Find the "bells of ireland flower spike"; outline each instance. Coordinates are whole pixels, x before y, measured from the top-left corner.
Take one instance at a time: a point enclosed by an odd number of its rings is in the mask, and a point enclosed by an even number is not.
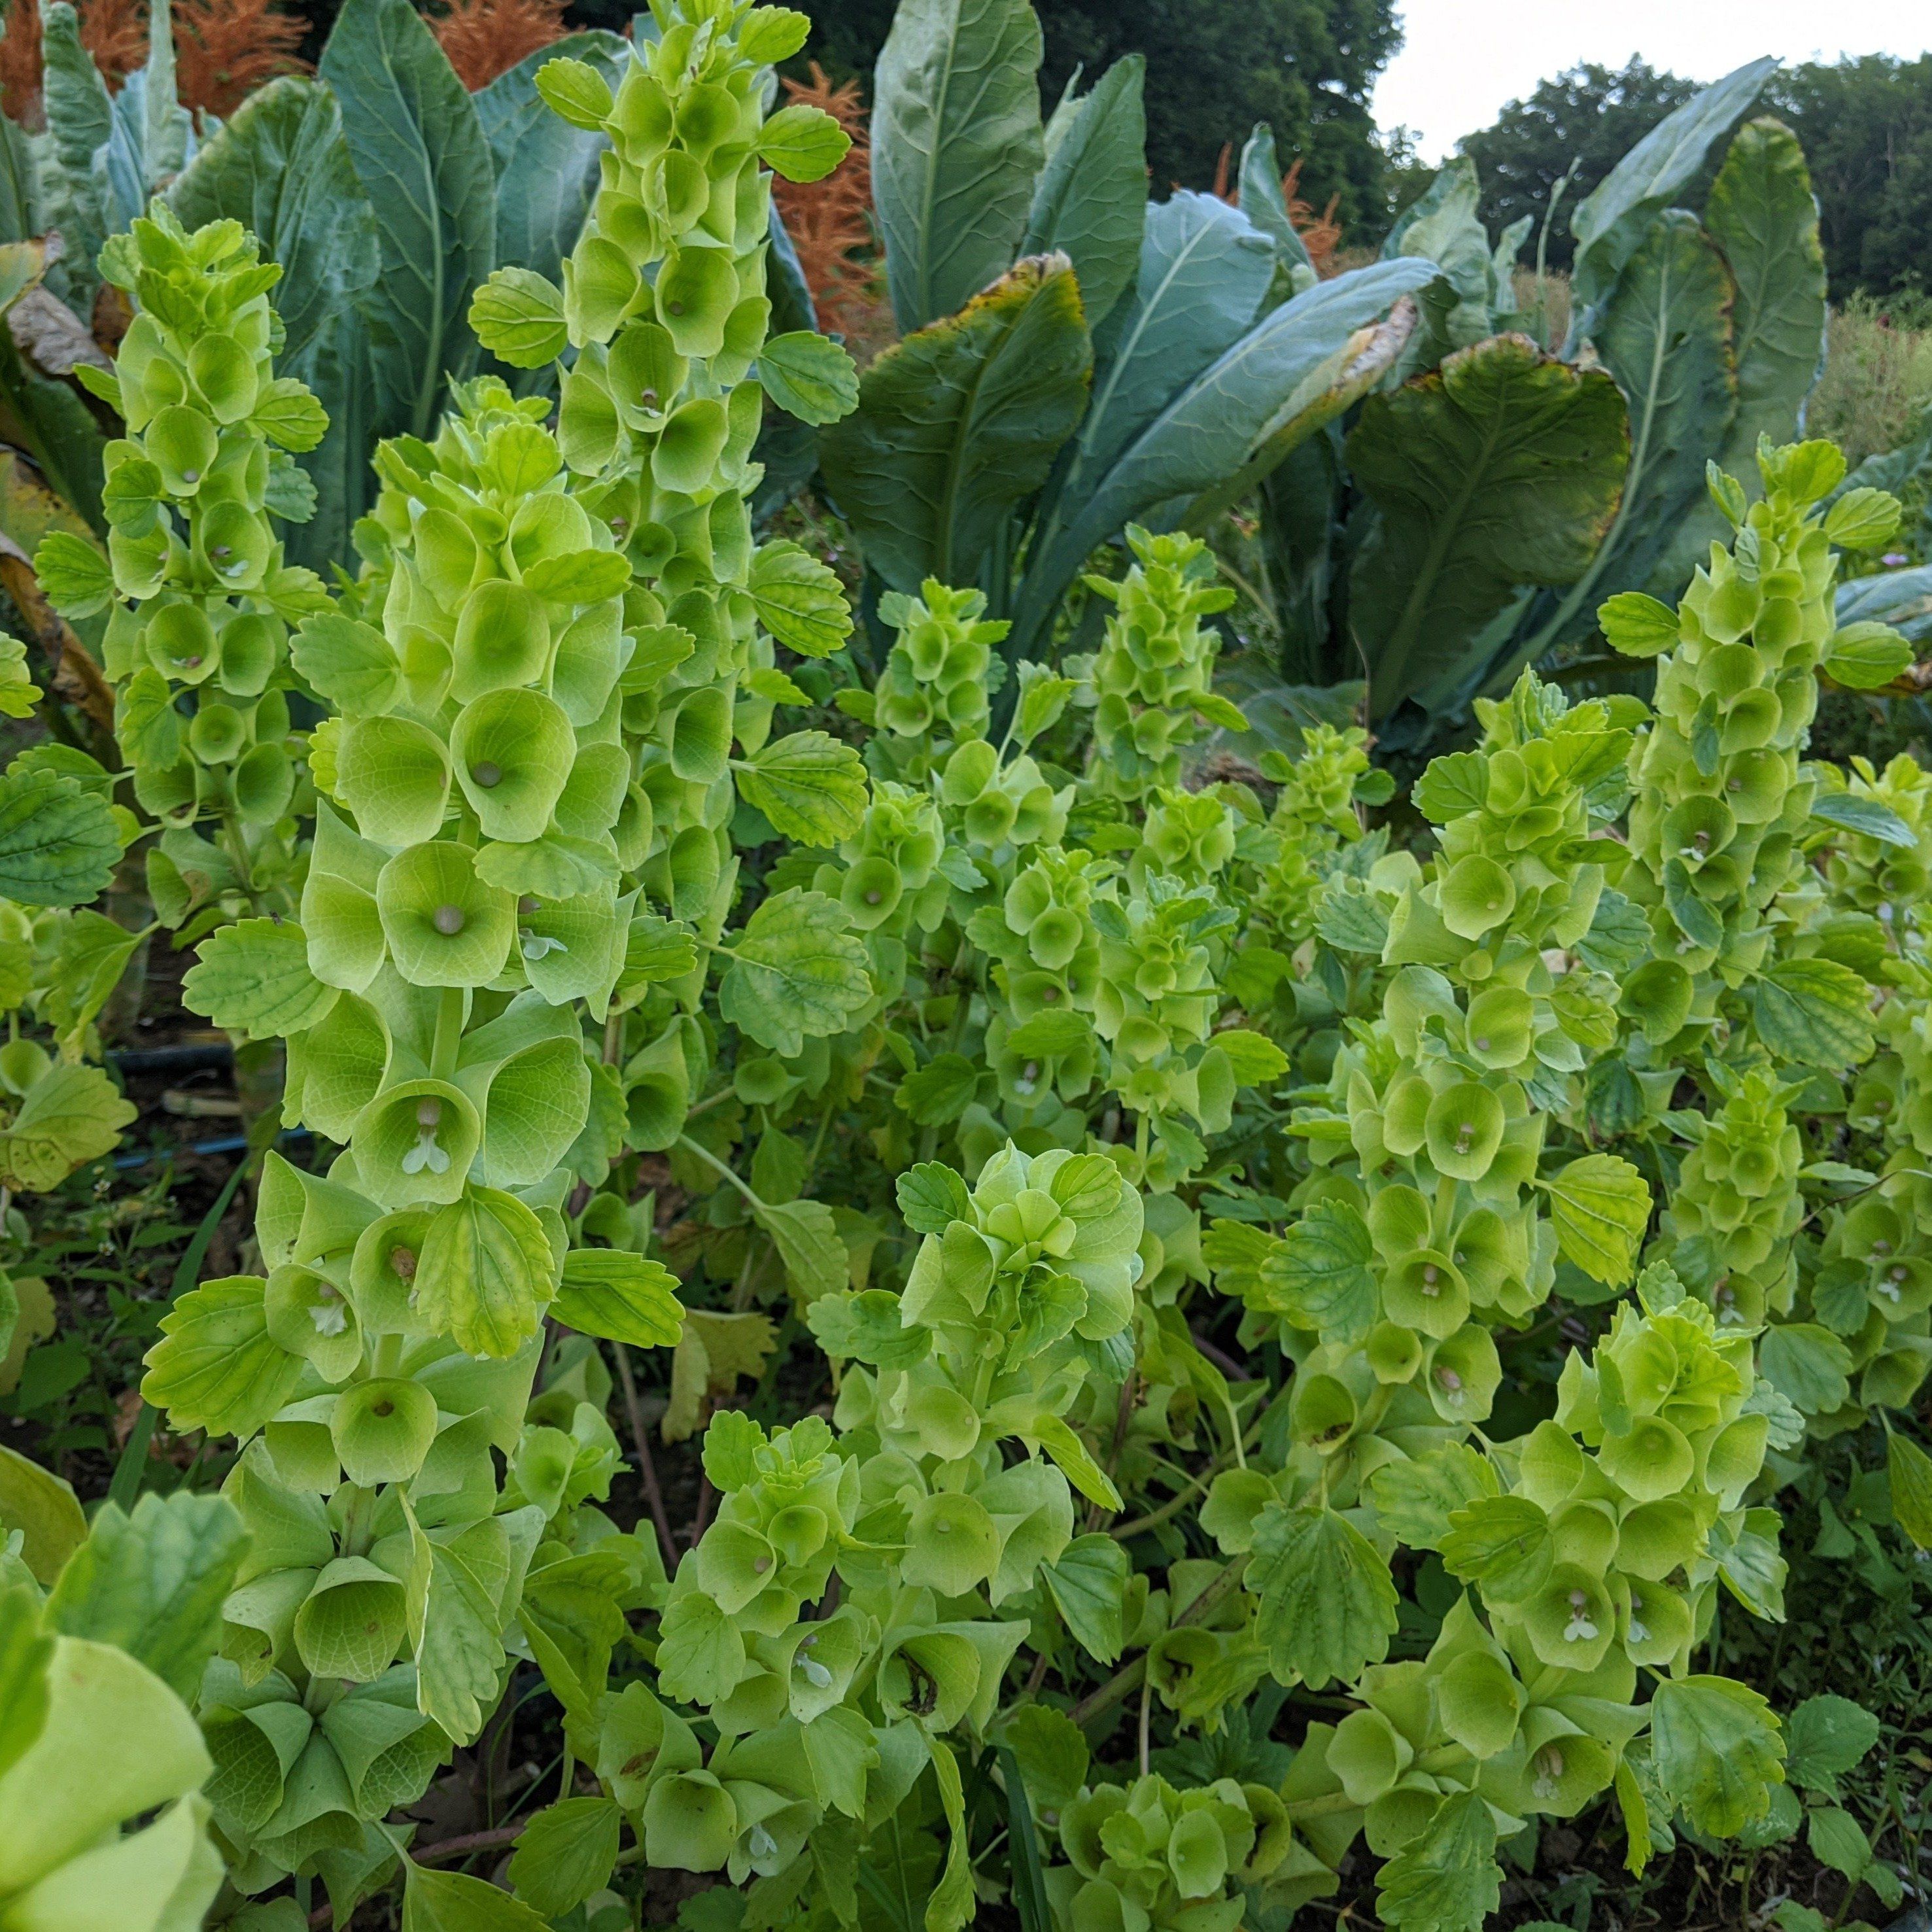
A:
[[[272,348],[279,338],[268,295],[280,274],[236,221],[214,221],[190,234],[160,201],[103,251],[103,274],[133,296],[136,314],[109,378],[127,433],[106,446],[102,506],[110,527],[106,559],[82,538],[63,532],[46,540],[37,567],[55,607],[74,618],[107,610],[101,653],[116,699],[116,730],[140,806],[164,828],[147,860],[150,889],[159,917],[176,927],[212,905],[218,916],[287,912],[298,865],[293,808],[302,806],[286,694],[289,628],[328,604],[314,574],[285,564],[277,525],[312,514],[315,492],[291,456],[314,448],[328,427],[324,411],[302,382],[273,374]]]

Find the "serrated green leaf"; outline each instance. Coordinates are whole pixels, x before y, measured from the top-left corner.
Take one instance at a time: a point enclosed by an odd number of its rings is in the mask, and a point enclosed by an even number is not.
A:
[[[838,421],[857,406],[858,378],[856,366],[843,346],[812,331],[795,331],[772,338],[760,350],[757,374],[762,387],[778,406],[803,422],[818,426]]]
[[[182,1697],[192,1703],[222,1634],[221,1610],[250,1538],[236,1507],[223,1496],[178,1491],[165,1498],[151,1494],[141,1498],[130,1516],[110,1502],[96,1515],[85,1542],[65,1565],[46,1606],[48,1626],[67,1635],[115,1645],[144,1664]]]
[[[545,1919],[529,1906],[480,1878],[426,1868],[406,1859],[406,1886],[402,1918],[403,1932],[550,1932]]]
[[[1655,598],[1636,591],[1618,593],[1598,608],[1597,621],[1608,644],[1622,655],[1637,658],[1651,658],[1675,648],[1679,639],[1679,621],[1676,610]]]
[[[106,557],[96,545],[71,532],[56,530],[44,537],[34,557],[34,572],[47,599],[62,615],[74,619],[92,615],[105,608],[116,592],[113,572]]]
[[[1783,1780],[1785,1749],[1776,1719],[1763,1697],[1742,1683],[1715,1676],[1690,1676],[1659,1682],[1651,1702],[1652,1756],[1662,1788],[1699,1830],[1718,1837],[1731,1836],[1769,1808],[1771,1785]]]
[[[1098,1533],[1082,1535],[1069,1544],[1057,1560],[1042,1565],[1041,1573],[1054,1603],[1073,1636],[1087,1652],[1103,1664],[1112,1664],[1119,1658],[1124,1645],[1124,1602],[1131,1568],[1124,1548],[1112,1536]]]
[[[574,1249],[566,1257],[560,1285],[550,1310],[560,1322],[581,1333],[644,1348],[674,1346],[682,1329],[682,1310],[676,1294],[676,1279],[661,1263],[621,1250]]]
[[[108,802],[72,776],[45,767],[22,771],[16,766],[0,774],[0,896],[33,907],[70,907],[88,902],[106,890],[122,849],[119,829]]]
[[[942,1054],[898,1082],[894,1101],[917,1125],[939,1126],[958,1118],[971,1100],[976,1088],[980,1070],[963,1054],[950,1052]]]
[[[1821,669],[1835,682],[1851,690],[1873,689],[1889,683],[1902,674],[1914,660],[1913,646],[1902,634],[1881,622],[1865,620],[1840,627],[1834,633],[1826,647]]]
[[[862,763],[856,749],[821,731],[811,730],[775,740],[736,766],[740,795],[759,810],[781,835],[803,844],[826,848],[856,834],[863,821],[868,794]]]
[[[838,650],[853,630],[852,614],[842,583],[828,566],[787,539],[761,545],[754,558],[748,587],[760,622],[780,642],[802,656],[821,658]]]
[[[88,1534],[87,1520],[70,1486],[64,1480],[11,1449],[0,1444],[0,1540],[10,1531],[21,1534],[20,1558],[37,1582],[50,1587]]]
[[[1796,1064],[1835,1070],[1858,1064],[1870,1056],[1874,1042],[1870,988],[1858,972],[1835,960],[1800,957],[1778,962],[1754,984],[1751,992],[1752,1015],[1760,1036],[1774,1055]]]
[[[1832,1693],[1808,1696],[1791,1712],[1786,1721],[1787,1748],[1786,1775],[1790,1784],[1838,1798],[1837,1779],[1859,1764],[1877,1742],[1882,1730],[1878,1717],[1850,1700]]]
[[[800,1199],[777,1204],[765,1203],[754,1210],[754,1218],[778,1248],[789,1282],[800,1300],[808,1304],[818,1296],[847,1288],[850,1283],[850,1264],[848,1252],[839,1236],[831,1208],[821,1202]]]
[[[849,930],[848,917],[841,905],[823,895],[792,888],[763,902],[729,948],[732,964],[719,985],[719,1015],[760,1044],[787,1057],[802,1052],[804,1039],[836,1034],[872,997],[866,950]]]
[[[943,1234],[952,1221],[971,1219],[971,1199],[963,1179],[952,1169],[939,1162],[925,1162],[909,1169],[898,1178],[895,1190],[900,1212],[909,1229],[920,1234]]]
[[[268,1334],[263,1299],[266,1284],[260,1277],[237,1276],[211,1281],[179,1298],[160,1323],[164,1339],[148,1352],[141,1390],[145,1401],[166,1412],[177,1432],[201,1427],[215,1435],[250,1436],[262,1427],[286,1400],[303,1364],[301,1358],[280,1348]]]
[[[770,116],[765,123],[759,142],[759,157],[779,176],[790,182],[806,183],[820,181],[837,167],[850,148],[851,140],[833,116],[821,108],[794,101]]]
[[[1894,1514],[1900,1526],[1918,1548],[1932,1551],[1932,1458],[1912,1441],[1894,1430],[1888,1441],[1888,1484]]]
[[[1501,1874],[1496,1859],[1496,1828],[1488,1805],[1478,1792],[1454,1792],[1441,1800],[1421,1831],[1383,1865],[1378,1878],[1377,1911],[1383,1924],[1396,1932],[1478,1932],[1499,1903]]]
[[[1320,1201],[1292,1226],[1259,1268],[1260,1290],[1265,1308],[1326,1339],[1354,1341],[1366,1334],[1377,1317],[1378,1298],[1370,1264],[1375,1256],[1374,1244],[1360,1212],[1344,1202]]]
[[[1280,1682],[1319,1690],[1332,1682],[1353,1684],[1366,1666],[1384,1658],[1397,1624],[1396,1588],[1385,1562],[1354,1525],[1332,1508],[1283,1508],[1269,1507],[1258,1520],[1246,1587],[1260,1598],[1255,1634],[1268,1648],[1271,1669]]]
[[[414,1292],[418,1312],[436,1332],[449,1334],[470,1354],[502,1359],[513,1356],[536,1330],[553,1292],[554,1264],[548,1237],[533,1211],[518,1198],[500,1190],[472,1187],[462,1199],[438,1210],[430,1222],[420,1251]]]
[[[622,1815],[614,1799],[600,1796],[566,1798],[533,1814],[519,1838],[507,1872],[518,1896],[547,1918],[569,1912],[608,1882],[619,1850]]]
[[[225,1030],[257,1040],[297,1034],[320,1020],[336,999],[337,990],[319,981],[310,968],[305,934],[292,921],[256,917],[218,928],[202,941],[196,962],[183,979],[183,1000],[190,1010],[206,1016]]]
[[[1652,1202],[1647,1184],[1632,1164],[1616,1156],[1592,1154],[1574,1161],[1542,1184],[1550,1198],[1553,1222],[1563,1256],[1598,1281],[1619,1288],[1630,1279],[1649,1219]]]
[[[136,1114],[101,1068],[64,1062],[50,1067],[31,1086],[12,1120],[0,1133],[0,1183],[16,1189],[43,1193],[56,1186],[78,1166],[112,1151]]]

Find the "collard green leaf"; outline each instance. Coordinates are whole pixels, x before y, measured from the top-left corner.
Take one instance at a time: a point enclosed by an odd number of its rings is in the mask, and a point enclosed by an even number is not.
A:
[[[104,799],[71,776],[45,767],[22,770],[16,765],[0,775],[0,896],[32,907],[70,907],[86,903],[105,891],[121,854],[122,842],[111,809]]]
[[[1070,124],[1059,135],[1034,187],[1021,254],[1062,252],[1072,261],[1090,329],[1098,328],[1136,278],[1145,224],[1148,187],[1145,156],[1144,59],[1135,52],[1116,60],[1073,110]]]
[[[1643,215],[1668,206],[1703,170],[1712,148],[1751,106],[1778,64],[1768,57],[1750,62],[1703,89],[1690,100],[1669,115],[1628,152],[1573,212],[1570,225],[1578,244],[1572,271],[1579,310],[1601,298],[1646,232]]]
[[[1384,1864],[1378,1877],[1377,1911],[1383,1924],[1398,1932],[1478,1932],[1499,1902],[1501,1874],[1496,1858],[1496,1828],[1488,1804],[1478,1792],[1453,1792],[1442,1798],[1420,1832]]]
[[[1722,254],[1691,216],[1674,212],[1655,219],[1593,321],[1592,340],[1622,392],[1628,410],[1630,464],[1610,552],[1600,560],[1593,580],[1603,587],[1648,585],[1674,599],[1689,571],[1708,550],[1715,512],[1706,492],[1706,464],[1733,426],[1738,408],[1731,314],[1735,286]]]
[[[1316,272],[1304,242],[1294,225],[1282,189],[1283,173],[1271,128],[1264,122],[1256,125],[1242,148],[1239,170],[1240,206],[1244,213],[1266,233],[1274,245],[1279,266],[1287,273],[1276,284],[1293,278],[1290,293],[1316,279]]]
[[[1659,1682],[1650,1704],[1653,1762],[1664,1790],[1700,1831],[1718,1837],[1730,1837],[1769,1808],[1771,1786],[1783,1780],[1785,1748],[1777,1719],[1763,1697],[1743,1684],[1722,1677],[1694,1676]]]
[[[1826,266],[1820,236],[1818,206],[1802,146],[1792,131],[1767,116],[1748,122],[1732,139],[1706,205],[1705,226],[1725,254],[1736,288],[1732,332],[1739,404],[1729,439],[1714,457],[1720,468],[1738,476],[1748,475],[1761,434],[1781,446],[1796,436],[1802,407],[1822,368],[1827,312]]]
[[[892,589],[914,593],[928,576],[951,583],[973,583],[1018,503],[1040,488],[1084,408],[1093,352],[1074,275],[1065,256],[1030,256],[974,296],[961,311],[910,334],[874,360],[861,377],[857,410],[820,433],[820,449],[826,478],[839,507],[857,531],[868,562]]]
[[[856,834],[863,821],[868,795],[863,765],[856,748],[821,731],[811,730],[772,741],[736,767],[740,795],[761,812],[780,835],[807,845],[825,848]]]
[[[1634,1166],[1616,1156],[1592,1154],[1573,1161],[1543,1184],[1550,1198],[1552,1220],[1563,1256],[1598,1281],[1618,1288],[1630,1280],[1648,1222],[1652,1204],[1648,1186]]]
[[[1028,0],[910,0],[898,9],[874,68],[871,140],[874,200],[885,246],[889,286],[898,328],[905,335],[953,312],[1009,268],[1027,225],[1028,203],[1043,155],[1036,74],[1043,52],[1040,24]]]
[[[1268,240],[1245,214],[1212,196],[1180,190],[1147,208],[1135,283],[1102,335],[1090,405],[1068,449],[1064,474],[1051,493],[1041,528],[1044,538],[1078,512],[1097,478],[1104,475],[1126,446],[1172,399],[1250,329],[1267,295],[1275,270]],[[1084,559],[1070,566],[1066,581]]]
[[[272,298],[286,334],[277,368],[309,380],[315,347],[334,330],[335,309],[364,294],[376,281],[380,262],[374,214],[357,184],[337,100],[327,87],[303,78],[286,76],[270,81],[247,98],[166,190],[169,204],[190,229],[223,218],[238,220],[260,239],[265,255],[284,271]]]
[[[1320,1690],[1333,1681],[1352,1684],[1367,1665],[1382,1660],[1397,1625],[1396,1592],[1386,1562],[1353,1524],[1332,1508],[1270,1507],[1258,1520],[1246,1587],[1260,1598],[1255,1634],[1268,1647],[1270,1668],[1279,1681]]]
[[[65,244],[64,254],[49,277],[54,291],[81,313],[89,311],[99,283],[96,260],[108,231],[100,182],[94,174],[94,157],[106,148],[114,130],[113,105],[105,80],[81,40],[74,9],[62,1],[45,9],[42,33],[43,102],[48,140],[40,166],[46,226],[58,229]]]
[[[1586,571],[1614,515],[1628,460],[1622,399],[1610,376],[1545,358],[1524,338],[1502,337],[1460,351],[1393,394],[1370,396],[1346,446],[1351,471],[1382,514],[1355,558],[1349,624],[1369,669],[1372,715],[1385,718],[1407,698],[1428,705],[1442,701],[1481,668],[1473,656],[1484,628],[1526,584],[1566,585]],[[1325,283],[1301,302],[1341,284]]]
[[[382,272],[366,298],[380,432],[430,433],[448,380],[466,376],[474,363],[476,345],[466,315],[471,290],[487,277],[495,262],[496,172],[479,114],[423,19],[406,0],[347,0],[332,30],[317,71],[338,100],[350,153],[364,194],[376,213]]]
[[[196,961],[183,981],[184,1004],[226,1030],[256,1040],[297,1034],[320,1020],[337,998],[336,990],[320,982],[310,968],[306,938],[300,926],[290,921],[262,917],[242,920],[218,928],[202,941]]]
[[[560,1285],[550,1311],[562,1324],[583,1333],[644,1348],[674,1346],[682,1328],[682,1310],[676,1294],[676,1279],[661,1263],[622,1250],[575,1249],[566,1256]]]
[[[46,1605],[49,1627],[68,1635],[116,1645],[143,1663],[182,1698],[192,1702],[221,1636],[221,1606],[232,1586],[250,1536],[241,1516],[226,1497],[179,1491],[166,1498],[151,1494],[140,1499],[130,1516],[110,1502],[94,1519],[86,1540],[68,1562]]]
[[[1404,259],[1351,272],[1319,284],[1268,314],[1190,380],[1168,388],[1173,371],[1140,371],[1152,409],[1135,421],[1120,396],[1121,363],[1110,364],[1096,386],[1094,409],[1113,420],[1096,448],[1080,447],[1058,487],[1053,508],[1034,544],[1016,608],[1013,648],[1028,651],[1091,552],[1130,522],[1148,518],[1164,505],[1192,501],[1244,464],[1256,440],[1358,330],[1374,322],[1402,296],[1434,279],[1433,264]],[[1120,356],[1132,352],[1136,367],[1168,328],[1136,334],[1141,317],[1128,322]],[[1256,257],[1264,289],[1273,266],[1265,253]],[[1110,457],[1100,456],[1117,427],[1123,434]],[[1157,302],[1148,314],[1165,314],[1166,304]]]
[[[760,1044],[786,1056],[800,1052],[804,1039],[837,1034],[872,996],[866,956],[862,944],[850,934],[844,908],[824,895],[791,888],[764,902],[730,946],[731,964],[719,986],[719,1014]]]
[[[289,535],[290,558],[319,569],[350,556],[349,529],[374,494],[368,463],[374,440],[366,329],[360,311],[383,269],[376,213],[359,181],[344,131],[344,110],[330,87],[304,78],[284,76],[252,92],[167,190],[170,204],[190,229],[218,218],[238,220],[260,240],[264,256],[284,269],[273,298],[286,334],[276,364],[282,375],[301,379],[316,394],[331,425],[322,443],[300,459],[319,493],[316,515]]]
[[[598,180],[598,155],[608,144],[601,128],[584,129],[566,121],[537,92],[536,75],[550,60],[567,58],[581,62],[614,88],[629,62],[629,46],[614,32],[590,32],[570,34],[532,52],[473,95],[476,113],[490,151],[495,171],[495,259],[498,264],[530,271],[554,281],[578,237]]]

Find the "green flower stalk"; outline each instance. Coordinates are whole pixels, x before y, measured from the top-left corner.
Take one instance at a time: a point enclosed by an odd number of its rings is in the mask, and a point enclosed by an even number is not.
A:
[[[1097,1507],[1118,1507],[1118,1492],[1068,1420],[1094,1364],[1110,1363],[1134,1316],[1142,1203],[1105,1156],[1054,1151],[1033,1160],[1011,1145],[988,1162],[975,1189],[938,1162],[916,1167],[900,1180],[901,1203],[922,1242],[903,1292],[836,1290],[812,1301],[812,1329],[844,1371],[832,1424],[815,1417],[770,1432],[742,1414],[719,1411],[704,1438],[705,1470],[722,1497],[716,1516],[671,1586],[657,1651],[658,1693],[698,1710],[716,1733],[708,1754],[686,1718],[638,1688],[606,1708],[591,1759],[636,1828],[653,1865],[747,1877],[779,1874],[838,1816],[862,1816],[870,1786],[933,1765],[954,1839],[925,1922],[935,1932],[964,1924],[973,1909],[952,1733],[982,1739],[1000,1699],[1006,1666],[1049,1602],[1068,1603],[1082,1576],[1119,1575],[1125,1560],[1110,1538],[1075,1534],[1075,1492]],[[1118,1654],[1121,1633],[1078,1620],[1081,1640],[1106,1658]]]
[[[609,1604],[649,1601],[662,1586],[656,1552],[598,1517],[617,1456],[598,1407],[573,1401],[525,1426],[546,1311],[578,1331],[647,1346],[675,1340],[680,1316],[664,1270],[638,1256],[575,1249],[564,1212],[574,1179],[598,1172],[621,1124],[599,1114],[584,1027],[604,1022],[626,962],[616,844],[625,802],[620,712],[632,641],[621,627],[628,565],[572,496],[557,442],[499,382],[461,392],[436,442],[387,445],[385,473],[407,492],[410,528],[392,548],[381,627],[331,611],[306,622],[292,647],[297,670],[338,712],[314,739],[317,826],[299,922],[247,920],[209,935],[185,986],[189,1002],[228,1027],[289,1038],[288,1115],[344,1150],[323,1173],[268,1156],[256,1222],[264,1275],[208,1282],[174,1304],[142,1388],[176,1426],[237,1436],[246,1445],[225,1488],[256,1540],[240,1575],[202,1708],[219,1769],[215,1822],[243,1870],[263,1881],[366,1837],[390,1808],[419,1792],[453,1748],[478,1735],[508,1674],[505,1632],[546,1628],[546,1593],[582,1588],[587,1563]],[[266,1735],[284,1744],[272,1775],[242,1775]]]
[[[35,568],[56,608],[74,617],[109,610],[103,655],[116,696],[116,730],[139,806],[162,830],[148,858],[148,890],[159,916],[192,939],[226,920],[291,909],[298,862],[298,740],[291,734],[289,630],[328,602],[314,573],[285,563],[276,524],[312,514],[314,491],[290,455],[316,446],[328,425],[320,405],[302,382],[273,374],[280,328],[268,297],[281,272],[236,221],[213,223],[190,235],[160,202],[102,252],[102,272],[139,304],[112,375],[89,372],[88,385],[124,417],[128,434],[106,446],[104,502],[110,524],[108,560],[78,538],[58,532],[43,542]]]

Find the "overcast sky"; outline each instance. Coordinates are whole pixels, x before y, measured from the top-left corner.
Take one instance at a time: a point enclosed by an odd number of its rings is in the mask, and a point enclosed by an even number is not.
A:
[[[1706,82],[1765,52],[1792,62],[1878,52],[1916,58],[1932,43],[1932,6],[1925,0],[1402,0],[1406,44],[1383,74],[1373,100],[1376,122],[1384,128],[1404,124],[1416,133],[1423,157],[1439,160],[1461,136],[1491,124],[1505,102],[1532,93],[1538,81],[1585,61],[1619,68],[1636,52],[1656,67]]]

